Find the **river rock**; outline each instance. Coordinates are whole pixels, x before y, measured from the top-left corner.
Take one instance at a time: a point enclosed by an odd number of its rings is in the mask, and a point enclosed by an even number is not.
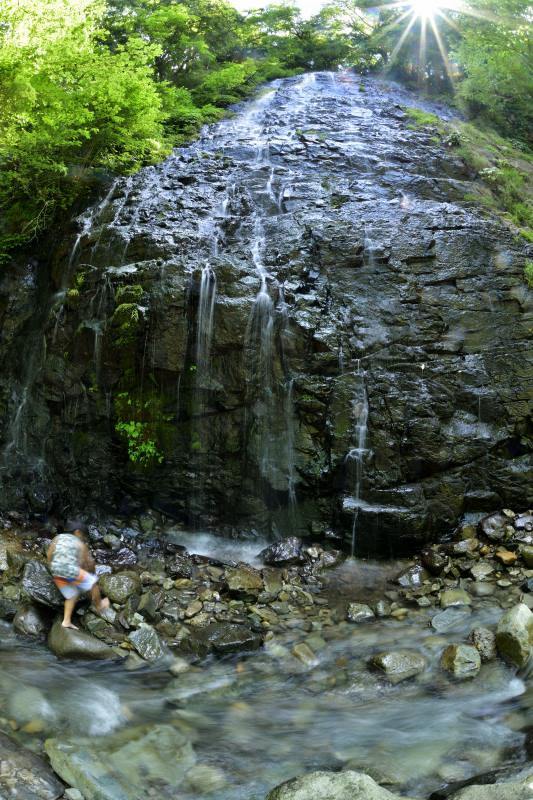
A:
[[[422,550],[421,555],[422,564],[431,574],[436,576],[440,575],[449,564],[450,560],[449,557],[442,553],[435,547],[429,547]]]
[[[410,567],[403,571],[396,579],[399,585],[405,588],[417,588],[421,587],[425,579],[426,581],[430,576],[427,570],[422,566],[417,564]]]
[[[9,621],[14,619],[18,610],[18,605],[16,601],[6,597],[0,596],[0,619],[8,620]]]
[[[51,575],[45,564],[35,560],[26,563],[23,574],[22,583],[24,591],[29,598],[35,602],[53,608],[57,608],[63,605],[64,599],[54,583]]]
[[[63,796],[64,790],[63,784],[59,781],[45,761],[34,753],[28,750],[2,733],[0,733],[0,797],[12,800],[55,800]]]
[[[145,623],[141,623],[138,628],[128,635],[128,639],[140,656],[147,661],[154,662],[166,655],[167,651],[157,633],[153,627]]]
[[[305,560],[302,551],[303,541],[297,537],[293,536],[278,541],[261,551],[258,556],[266,565],[273,566],[284,566],[301,563]]]
[[[520,549],[520,554],[525,564],[528,569],[533,569],[533,545],[523,545]]]
[[[506,612],[499,621],[496,633],[496,645],[499,653],[507,660],[519,667],[526,666],[531,654],[533,643],[533,613],[525,604],[519,603]]]
[[[425,658],[417,652],[406,650],[399,650],[397,651],[385,652],[374,655],[370,660],[371,666],[383,672],[389,681],[395,684],[415,676],[425,670],[427,662]]]
[[[455,607],[453,606],[435,614],[431,620],[431,625],[438,633],[443,633],[460,630],[463,628],[471,616],[471,610],[467,607]]]
[[[267,796],[266,800],[397,800],[398,796],[393,794],[381,787],[370,777],[364,773],[352,771],[345,771],[336,773],[317,771],[288,781],[273,789]]]
[[[68,629],[63,627],[59,619],[53,624],[48,637],[48,646],[55,655],[60,658],[97,660],[104,659],[116,659],[117,655],[109,646],[95,637],[81,630]]]
[[[174,796],[184,782],[189,769],[194,766],[196,758],[190,743],[184,734],[170,725],[161,724],[148,727],[130,727],[99,742],[98,738],[50,739],[45,742],[45,749],[54,770],[65,782],[81,791],[86,800],[142,800],[150,795],[150,789],[157,784],[160,797]]]
[[[501,541],[505,535],[505,528],[509,521],[503,513],[498,512],[487,516],[480,520],[479,525],[481,532],[492,541]]]
[[[492,660],[496,655],[496,636],[490,629],[482,627],[477,627],[472,630],[469,638],[480,654],[482,662],[486,662]]]
[[[466,606],[471,606],[472,600],[468,592],[462,589],[450,589],[442,592],[440,596],[440,604],[443,609],[451,607]]]
[[[532,800],[533,796],[533,772],[530,777],[518,782],[500,783],[488,785],[475,785],[464,788],[451,796],[450,800]]]
[[[100,584],[103,593],[113,602],[121,605],[125,603],[130,596],[141,593],[141,582],[139,576],[134,572],[126,571],[122,573],[101,575]]]
[[[199,655],[205,655],[213,651],[222,655],[233,652],[242,652],[258,649],[262,643],[262,636],[244,625],[229,623],[216,622],[191,631],[191,635],[185,642],[185,646]]]
[[[375,618],[375,614],[368,605],[360,603],[350,603],[347,609],[346,618],[349,622],[358,623]]]
[[[193,571],[193,564],[189,555],[181,553],[175,553],[167,566],[167,571],[173,578],[183,578],[188,579],[192,577]]]
[[[452,673],[454,677],[462,679],[473,677],[479,672],[481,665],[481,659],[478,650],[473,646],[462,644],[450,644],[444,651],[441,657],[441,667],[448,672]]]
[[[470,573],[473,578],[477,581],[483,581],[487,579],[490,575],[494,573],[494,566],[485,561],[481,561],[476,563],[470,567]]]
[[[495,557],[498,561],[505,566],[511,566],[517,561],[518,557],[517,553],[502,548],[497,550]]]
[[[263,582],[260,572],[245,564],[240,564],[236,567],[226,569],[225,577],[230,593],[238,595],[249,595],[255,598],[263,588]]]
[[[42,722],[48,722],[53,720],[56,716],[53,708],[48,701],[45,696],[37,687],[27,686],[23,686],[15,689],[8,699],[7,710],[8,716],[14,719],[20,725],[24,725],[38,720]]]
[[[24,606],[17,611],[13,621],[13,626],[17,633],[28,636],[42,636],[46,634],[52,624],[49,616],[43,609],[36,606]]]

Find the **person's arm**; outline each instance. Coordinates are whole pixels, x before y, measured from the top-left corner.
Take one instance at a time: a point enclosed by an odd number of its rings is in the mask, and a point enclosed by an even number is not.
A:
[[[54,554],[56,546],[56,540],[54,539],[49,546],[47,550],[46,556],[48,563],[50,563]]]
[[[81,568],[87,571],[94,573],[96,567],[94,559],[87,546],[88,545],[82,544],[81,559]]]

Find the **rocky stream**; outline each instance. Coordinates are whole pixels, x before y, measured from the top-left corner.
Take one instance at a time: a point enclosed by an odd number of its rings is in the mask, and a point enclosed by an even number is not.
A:
[[[475,176],[441,137],[411,125],[404,109],[414,104],[450,119],[451,110],[425,102],[401,87],[348,73],[316,73],[276,82],[160,165],[107,184],[100,198],[31,258],[5,267],[0,282],[0,449],[0,799],[30,800],[145,800],[151,798],[234,800],[533,800],[533,703],[533,516],[532,512],[530,310],[523,268],[527,248],[503,222],[478,210]],[[82,602],[75,617],[80,631],[64,630],[57,618],[62,602],[45,565],[46,549],[68,515],[86,518],[101,585],[112,606],[100,616]]]

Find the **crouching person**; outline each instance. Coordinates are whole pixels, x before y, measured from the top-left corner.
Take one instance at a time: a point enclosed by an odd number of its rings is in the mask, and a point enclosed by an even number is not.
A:
[[[95,563],[85,541],[88,531],[87,526],[83,523],[75,521],[67,527],[68,532],[60,534],[53,539],[47,551],[47,558],[50,570],[56,585],[65,599],[62,626],[68,628],[77,628],[72,622],[72,615],[81,592],[89,592],[95,611],[100,612],[109,607],[109,602],[107,598],[103,599],[97,585],[98,577],[95,573]]]

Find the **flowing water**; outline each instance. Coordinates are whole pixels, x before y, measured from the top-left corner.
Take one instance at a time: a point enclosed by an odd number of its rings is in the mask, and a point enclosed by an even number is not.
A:
[[[263,800],[268,790],[283,780],[312,769],[350,767],[366,771],[395,790],[420,799],[448,781],[459,780],[513,761],[524,739],[515,729],[525,684],[501,662],[486,663],[477,679],[464,682],[449,682],[437,666],[445,642],[459,640],[476,624],[493,624],[502,610],[489,600],[450,633],[436,636],[427,625],[435,610],[413,611],[405,621],[387,619],[368,625],[351,626],[343,622],[304,635],[317,652],[315,664],[304,666],[291,655],[292,644],[303,633],[289,629],[254,655],[200,663],[175,679],[161,666],[127,672],[122,666],[61,663],[43,648],[15,637],[8,625],[2,627],[0,641],[1,654],[0,701],[5,716],[23,721],[39,716],[45,728],[41,737],[95,736],[91,744],[94,760],[114,746],[120,733],[138,725],[168,725],[192,741],[198,764],[214,767],[222,778],[213,794],[182,785],[179,796],[189,800],[212,796],[219,800]],[[395,565],[348,561],[330,575],[327,591],[331,602],[378,597]],[[419,680],[392,686],[366,667],[367,658],[378,650],[393,649],[408,641],[409,647],[425,656],[430,667]],[[256,561],[263,542],[232,543],[212,536],[174,533],[171,537],[207,556]],[[36,743],[36,738],[20,733],[22,741]]]

